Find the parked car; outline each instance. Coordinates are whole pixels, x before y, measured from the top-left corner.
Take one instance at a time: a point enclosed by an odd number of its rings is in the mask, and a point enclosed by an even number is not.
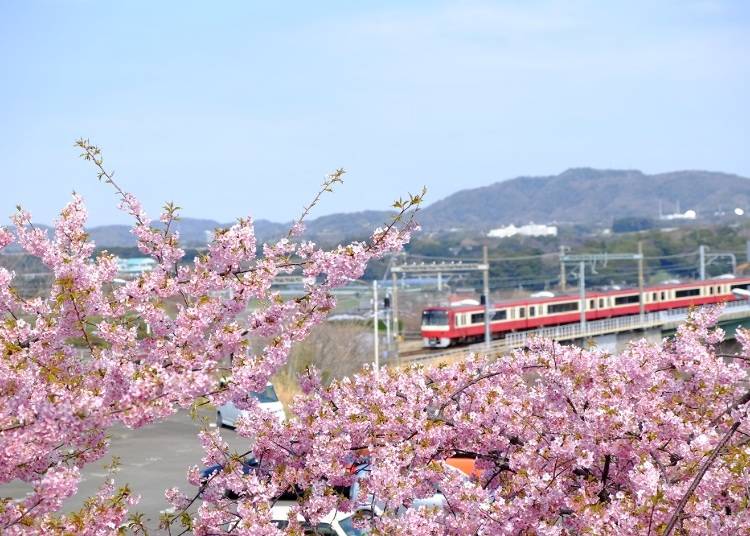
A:
[[[369,456],[365,455],[354,455],[350,461],[349,471],[355,478],[350,486],[334,486],[335,491],[353,501],[359,511],[365,511],[372,515],[381,515],[384,510],[385,504],[373,496],[360,493],[360,481],[369,477],[371,470],[371,464]],[[475,458],[466,456],[456,456],[445,461],[445,469],[453,472],[462,479],[467,480],[474,471]],[[413,500],[408,508],[443,508],[448,504],[445,497],[437,487],[433,495]],[[261,467],[259,462],[255,457],[251,456],[242,460],[242,473],[246,475],[254,471],[261,471],[268,475],[269,467]],[[216,464],[201,470],[200,490],[201,495],[211,476],[224,468],[224,464]],[[281,496],[275,498],[278,503],[293,503],[305,494],[303,489],[287,489]],[[351,526],[351,521],[343,521],[343,529],[351,532],[320,532],[320,534],[349,534],[353,535],[366,534]],[[223,496],[234,501],[240,497],[231,490],[226,489]],[[405,508],[398,508],[398,513],[403,513]]]
[[[385,503],[372,495],[364,495],[360,492],[361,480],[369,477],[371,470],[371,465],[367,462],[355,467],[352,472],[356,477],[349,491],[348,497],[361,509],[371,509],[377,515],[383,515]],[[433,495],[415,499],[411,503],[408,508],[418,509],[425,508],[434,508],[441,509],[447,507],[447,500],[441,491],[436,488]],[[459,478],[465,481],[469,479],[470,472],[474,470],[474,459],[452,458],[445,461],[445,470],[454,471]],[[396,512],[400,514],[406,511],[406,507],[400,507]]]
[[[241,469],[243,474],[247,475],[254,471],[258,471],[270,478],[269,472],[270,468],[267,466],[262,467],[259,461],[252,455],[241,460]],[[225,464],[215,464],[207,467],[200,471],[199,492],[199,496],[202,496],[205,488],[213,476],[224,469]],[[304,490],[297,488],[291,488],[286,490],[274,500],[279,501],[295,502],[305,494]],[[351,497],[352,490],[352,486],[333,486],[334,491],[346,497]],[[225,498],[232,500],[240,499],[238,495],[230,489],[226,489],[223,494]],[[352,466],[350,470],[353,475],[360,466]]]
[[[306,522],[301,518],[304,534],[314,534],[322,536],[364,536],[370,532],[354,526],[353,517],[356,513],[345,513],[334,511],[323,518],[317,525],[313,526]],[[288,524],[289,510],[294,506],[296,498],[303,495],[303,490],[294,490],[283,494],[272,509],[272,521],[279,528],[284,529]],[[201,471],[200,490],[201,495],[212,476],[225,468],[222,464],[216,464],[205,468]],[[260,470],[260,464],[255,458],[249,457],[242,461],[242,474],[248,474],[253,471]],[[224,497],[234,501],[240,497],[231,490],[225,490]],[[373,515],[370,510],[360,510],[360,515]]]
[[[214,464],[203,469],[200,474],[200,493],[201,495],[206,486],[213,475],[223,470],[224,466],[223,464]],[[242,459],[242,472],[246,475],[259,468],[259,462],[253,457]],[[239,498],[237,494],[228,489],[224,493],[225,497],[232,500],[236,500]]]
[[[279,400],[272,384],[268,383],[264,391],[257,393],[249,393],[249,395],[255,398],[258,402],[259,406],[269,412],[282,423],[285,421],[285,414],[283,406]],[[245,412],[239,409],[230,401],[218,408],[216,418],[216,423],[219,428],[226,426],[229,427],[235,427],[236,420]]]
[[[355,527],[352,519],[357,513],[345,513],[333,511],[321,519],[315,526],[308,523],[300,516],[299,519],[302,522],[303,534],[307,535],[330,536],[364,536],[370,533],[368,530]],[[276,505],[272,509],[272,519],[277,528],[282,529],[288,527],[288,517],[293,504]],[[373,515],[368,511],[360,511],[360,515]]]

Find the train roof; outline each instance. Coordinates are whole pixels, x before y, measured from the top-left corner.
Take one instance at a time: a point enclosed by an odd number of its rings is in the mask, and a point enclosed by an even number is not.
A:
[[[717,284],[743,284],[750,283],[750,277],[739,277],[732,279],[723,278],[717,279],[709,279],[684,283],[679,283],[644,287],[644,293],[665,290],[680,288],[689,288]],[[493,308],[502,307],[526,305],[532,305],[542,303],[576,301],[580,299],[577,293],[572,294],[561,295],[553,297],[521,298],[505,300],[493,303]],[[638,292],[638,287],[625,289],[608,291],[587,291],[586,294],[587,299],[593,298],[626,295],[632,294]],[[465,305],[461,306],[433,306],[427,307],[424,309],[439,310],[450,310],[459,312],[476,310],[485,307],[482,305]]]

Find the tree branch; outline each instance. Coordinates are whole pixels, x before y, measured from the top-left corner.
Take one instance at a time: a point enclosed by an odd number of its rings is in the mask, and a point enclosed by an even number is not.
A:
[[[702,479],[721,451],[728,442],[734,433],[740,425],[740,421],[736,421],[729,429],[709,457],[703,464],[698,473],[678,504],[670,519],[663,536],[669,536],[677,523],[687,502],[698,486]]]

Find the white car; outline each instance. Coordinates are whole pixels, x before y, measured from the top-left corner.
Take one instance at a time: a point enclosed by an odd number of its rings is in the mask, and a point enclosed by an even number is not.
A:
[[[257,393],[250,393],[250,396],[254,397],[258,402],[259,407],[267,411],[281,423],[285,421],[285,414],[283,406],[279,400],[272,384],[268,383],[264,391]],[[236,420],[245,412],[239,409],[230,401],[218,408],[216,418],[216,423],[219,428],[226,426],[231,427],[235,427]]]
[[[333,511],[320,520],[318,524],[313,526],[305,522],[301,515],[299,519],[302,523],[303,535],[336,536],[366,536],[369,531],[355,527],[353,521],[354,513],[345,513]],[[292,504],[287,505],[277,505],[272,508],[272,519],[277,528],[282,529],[288,527],[288,517]]]

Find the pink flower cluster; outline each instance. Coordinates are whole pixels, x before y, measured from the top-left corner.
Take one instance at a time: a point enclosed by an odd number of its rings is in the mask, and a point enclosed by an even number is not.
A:
[[[265,481],[256,474],[244,475],[237,465],[229,466],[208,483],[209,492],[196,521],[197,534],[225,532],[235,509],[256,510],[290,488],[306,490],[299,507],[305,518],[316,521],[332,510],[377,509],[378,517],[362,521],[382,534],[535,534],[558,535],[602,534],[663,535],[680,502],[722,437],[730,437],[676,518],[680,534],[742,534],[750,530],[750,427],[747,420],[748,370],[746,359],[726,360],[716,352],[724,333],[712,328],[720,309],[697,310],[674,338],[659,344],[637,342],[619,355],[564,346],[538,339],[527,348],[497,359],[475,357],[453,365],[369,371],[322,386],[313,373],[303,381],[306,393],[295,400],[291,422],[281,425],[257,416],[240,424],[239,434],[255,438],[252,452],[268,466]],[[353,462],[366,456],[370,468],[354,500],[336,490],[354,483]],[[468,474],[452,469],[450,462],[458,457],[471,464]],[[221,459],[223,448],[212,442],[210,460]],[[220,494],[229,488],[240,498],[231,502]],[[240,534],[254,534],[252,524],[242,522]],[[746,356],[750,351],[747,332],[740,333]],[[440,495],[442,506],[423,502]]]
[[[300,340],[336,305],[331,290],[361,276],[369,260],[400,249],[416,226],[409,219],[374,235],[372,240],[327,251],[295,238],[304,228],[301,219],[286,239],[262,246],[263,255],[258,257],[252,220],[246,217],[227,229],[217,229],[206,254],[184,264],[178,236],[170,227],[176,216],[176,207],[167,205],[158,225],[153,225],[135,196],[121,191],[104,170],[99,176],[114,185],[121,197],[121,207],[135,218],[134,233],[141,251],[156,260],[156,268],[123,285],[117,279],[116,259],[106,253],[93,258],[94,247],[85,230],[86,210],[78,194],[62,211],[52,234],[32,224],[30,213],[20,210],[14,217],[15,230],[0,228],[0,248],[15,242],[28,254],[39,258],[55,277],[48,296],[26,300],[13,289],[15,274],[0,268],[0,308],[4,313],[0,332],[0,484],[21,479],[35,488],[29,497],[0,499],[0,534],[70,532],[70,518],[56,514],[64,499],[76,493],[81,466],[104,457],[108,448],[107,430],[118,422],[134,428],[162,419],[204,397],[217,404],[233,399],[242,406],[249,390],[259,390],[286,361],[293,343]],[[134,495],[107,488],[72,519],[86,525],[73,533],[108,533],[90,527],[117,526],[124,520]],[[270,287],[276,275],[292,273],[296,268],[308,276],[305,296],[284,302]],[[248,343],[253,337],[269,341],[263,350],[253,354]],[[102,162],[92,146],[82,146],[98,166]],[[263,304],[245,319],[251,300]]]

